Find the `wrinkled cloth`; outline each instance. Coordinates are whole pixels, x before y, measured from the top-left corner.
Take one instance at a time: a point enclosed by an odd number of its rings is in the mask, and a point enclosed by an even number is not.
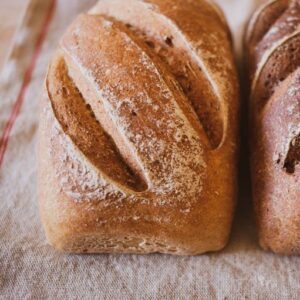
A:
[[[57,252],[47,244],[39,217],[36,188],[36,174],[37,168],[35,152],[38,121],[38,106],[48,62],[54,51],[60,36],[76,15],[87,10],[96,2],[92,0],[57,0],[50,26],[43,42],[40,51],[36,51],[36,44],[39,40],[40,31],[49,15],[49,7],[51,0],[32,0],[28,8],[21,25],[16,34],[11,54],[3,69],[0,81],[0,135],[7,131],[9,136],[3,162],[0,168],[0,299],[273,299],[300,299],[300,257],[285,257],[262,251],[258,246],[251,202],[248,173],[243,163],[240,186],[239,201],[230,241],[227,247],[221,252],[192,257],[180,257],[156,254],[146,255],[70,255]],[[260,1],[242,0],[218,0],[229,20],[239,58],[241,53],[241,42],[244,25],[250,13]],[[28,76],[28,68],[33,71],[24,89],[24,77]],[[13,114],[17,100],[20,110],[15,118]],[[33,55],[37,60],[35,66],[29,66]],[[7,121],[14,123],[10,132],[7,128]],[[246,161],[247,157],[242,149],[242,160]],[[23,96],[20,101],[20,89]]]

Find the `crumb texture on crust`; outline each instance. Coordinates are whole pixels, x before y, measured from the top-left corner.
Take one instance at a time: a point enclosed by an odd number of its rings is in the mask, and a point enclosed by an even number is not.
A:
[[[261,245],[266,249],[285,254],[300,254],[300,164],[300,67],[300,0],[277,0],[269,1],[255,12],[249,24],[246,36],[247,56],[248,69],[251,88],[250,110],[251,114],[251,132],[253,192],[256,210]]]
[[[71,25],[61,40],[59,48],[50,65],[46,80],[46,96],[44,100],[40,131],[40,181],[41,189],[40,202],[42,218],[49,241],[59,249],[72,252],[133,252],[142,253],[157,252],[183,254],[193,254],[222,249],[228,238],[235,199],[235,177],[238,92],[236,72],[233,61],[230,35],[225,19],[219,8],[208,1],[173,1],[101,0],[89,13],[80,15]]]

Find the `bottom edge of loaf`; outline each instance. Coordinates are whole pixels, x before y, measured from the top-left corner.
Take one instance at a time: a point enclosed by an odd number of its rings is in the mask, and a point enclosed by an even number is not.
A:
[[[214,252],[222,250],[227,244],[228,240],[224,241],[203,241],[196,244],[195,243],[189,247],[189,245],[179,246],[174,241],[170,243],[156,239],[142,238],[126,238],[112,239],[89,235],[90,236],[72,237],[54,240],[48,237],[47,238],[49,244],[57,250],[64,253],[85,254],[106,254],[110,253],[115,254],[148,254],[155,253],[175,255],[181,256],[186,255],[199,255],[210,252]]]
[[[293,243],[287,243],[286,241],[268,240],[264,238],[260,237],[259,242],[260,247],[264,250],[266,251],[285,256],[296,256],[300,255],[300,240],[299,243],[291,244]]]

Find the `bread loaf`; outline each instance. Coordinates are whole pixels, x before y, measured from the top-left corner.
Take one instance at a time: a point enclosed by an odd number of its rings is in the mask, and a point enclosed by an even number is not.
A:
[[[265,249],[269,249],[275,252],[286,254],[300,254],[300,118],[300,1],[291,0],[289,1],[277,0],[267,2],[255,12],[249,24],[246,36],[247,58],[251,87],[250,113],[251,117],[251,157],[253,191],[259,234],[260,244]]]
[[[39,201],[42,220],[49,243],[58,249],[69,252],[81,253],[85,252],[94,253],[102,252],[196,254],[222,249],[228,240],[236,197],[236,186],[238,99],[238,86],[236,72],[233,60],[231,38],[224,16],[218,7],[206,0],[151,0],[143,1],[101,0],[89,13],[79,16],[66,32],[50,65],[46,80],[45,96],[42,101],[39,140]]]

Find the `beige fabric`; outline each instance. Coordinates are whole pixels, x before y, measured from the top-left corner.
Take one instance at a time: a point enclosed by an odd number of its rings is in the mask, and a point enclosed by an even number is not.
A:
[[[89,8],[96,1],[90,0],[58,0],[54,16],[21,108],[20,113],[12,129],[8,145],[0,172],[0,299],[300,299],[300,257],[282,257],[261,251],[257,244],[250,200],[249,177],[245,173],[241,185],[240,200],[230,243],[223,252],[195,257],[176,257],[155,254],[146,256],[128,255],[69,255],[58,253],[46,244],[39,218],[36,195],[36,169],[35,148],[38,119],[37,109],[47,64],[57,43],[59,37],[75,15]],[[2,73],[0,81],[0,136],[2,134],[21,86],[24,71],[28,66],[39,30],[47,12],[50,0],[33,0],[23,22],[23,26],[16,35],[14,50]],[[236,36],[236,44],[239,51],[242,26],[249,13],[257,3],[253,0],[219,0],[220,4],[224,7]]]

